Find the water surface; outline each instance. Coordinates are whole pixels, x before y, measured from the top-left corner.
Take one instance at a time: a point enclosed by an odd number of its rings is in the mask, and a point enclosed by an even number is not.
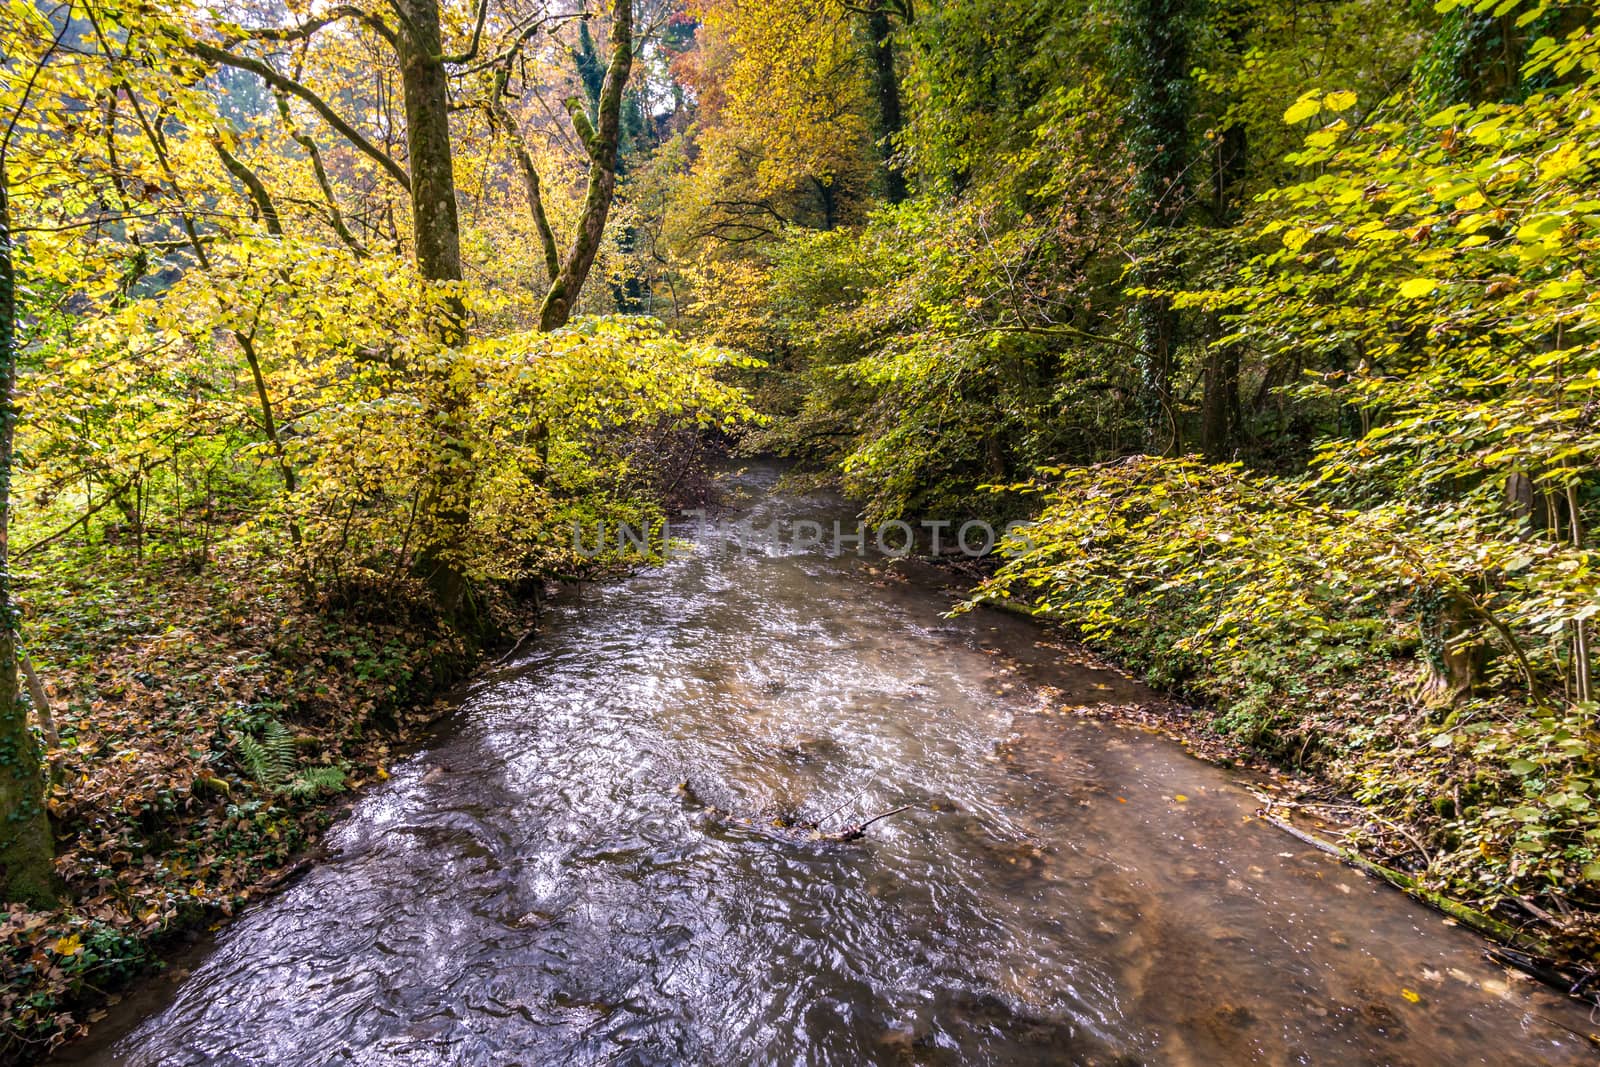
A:
[[[93,1062],[130,1065],[727,1064],[1594,1064],[1589,1015],[1561,997],[1485,963],[1480,941],[1426,909],[1251,817],[1258,803],[1242,782],[1159,737],[1059,711],[1084,702],[1140,700],[1142,689],[1115,673],[1062,663],[1030,622],[987,613],[945,621],[949,600],[925,574],[896,579],[883,559],[735,552],[724,524],[701,534],[686,559],[556,603],[546,634],[474,686],[437,744],[401,765],[330,834],[331,859],[233,924],[164,1005]],[[771,471],[733,478],[756,521],[847,516],[835,500],[766,495]],[[849,844],[812,841],[773,822],[813,821],[833,829],[905,803],[912,807]]]

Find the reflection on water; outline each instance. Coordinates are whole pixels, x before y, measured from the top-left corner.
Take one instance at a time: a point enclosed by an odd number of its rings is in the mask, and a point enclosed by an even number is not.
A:
[[[1255,800],[1223,771],[1191,760],[1169,741],[1087,720],[1039,713],[1042,683],[1060,688],[1051,703],[1138,698],[1138,688],[1115,674],[1048,665],[1029,623],[987,614],[947,622],[932,582],[882,582],[871,559],[729,553],[713,528],[687,559],[556,604],[547,636],[468,695],[448,735],[363,799],[331,837],[332,859],[236,923],[163,1008],[93,1062],[132,1064],[840,1064],[1593,1063],[1585,1012],[1482,961],[1480,943],[1437,916],[1250,817]],[[772,819],[846,824],[903,803],[914,806],[851,845],[806,841],[772,828]],[[738,477],[757,519],[840,516],[835,501],[764,496],[768,471]]]

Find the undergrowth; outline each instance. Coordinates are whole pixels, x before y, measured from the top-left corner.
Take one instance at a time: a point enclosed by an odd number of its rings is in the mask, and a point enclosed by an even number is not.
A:
[[[1313,771],[1342,793],[1339,815],[1355,826],[1353,843],[1417,879],[1421,886],[1528,927],[1570,959],[1600,964],[1600,768],[1596,705],[1561,696],[1565,649],[1560,630],[1542,641],[1514,579],[1490,568],[1464,583],[1444,547],[1416,553],[1409,516],[1396,512],[1343,510],[1324,506],[1298,488],[1195,461],[1142,459],[1113,465],[1056,471],[1032,488],[1043,497],[1039,520],[1007,545],[1007,561],[976,591],[975,601],[1012,600],[1056,620],[1160,686],[1185,694],[1208,707],[1209,726],[1285,764]],[[1455,580],[1483,616],[1455,618],[1447,635],[1429,622],[1436,588]],[[1465,683],[1450,687],[1440,675],[1452,662],[1471,666]],[[1484,559],[1485,540],[1467,541],[1460,558]]]
[[[336,590],[308,599],[256,557],[222,557],[200,569],[177,559],[142,564],[97,552],[92,569],[65,546],[22,574],[34,613],[26,622],[32,657],[49,693],[62,743],[48,756],[48,805],[57,841],[56,867],[64,892],[53,911],[13,905],[0,921],[0,1063],[37,1060],[103,1016],[105,1000],[154,965],[174,939],[219,923],[280,882],[333,818],[339,797],[387,775],[386,764],[430,715],[431,698],[463,675],[473,661],[465,646],[437,617],[417,582],[384,580],[383,596],[343,596]],[[501,595],[490,601],[495,616],[508,626],[526,626],[519,607]]]

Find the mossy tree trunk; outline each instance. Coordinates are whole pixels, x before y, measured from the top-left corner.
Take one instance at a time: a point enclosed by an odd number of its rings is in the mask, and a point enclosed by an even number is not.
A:
[[[420,275],[433,282],[459,282],[462,278],[458,220],[449,119],[448,76],[443,59],[438,0],[395,0],[404,17],[397,37],[406,117],[415,255]],[[459,299],[445,303],[445,313],[455,312],[454,321],[443,323],[442,330],[459,338],[462,327]]]
[[[1128,147],[1135,173],[1131,200],[1132,220],[1137,230],[1133,282],[1141,289],[1168,289],[1176,279],[1176,269],[1167,235],[1180,219],[1190,199],[1185,177],[1190,157],[1190,125],[1194,93],[1190,59],[1194,0],[1120,0],[1116,43],[1122,75],[1128,87]],[[1171,387],[1180,321],[1168,298],[1158,295],[1137,297],[1133,310],[1139,377],[1139,392],[1146,451],[1172,455],[1182,443]]]
[[[429,310],[431,337],[446,354],[465,340],[465,309],[453,284],[463,280],[449,115],[448,73],[444,64],[438,0],[395,0],[402,17],[396,43],[399,56],[405,112],[415,261],[420,275],[429,283],[443,283]],[[445,358],[432,370],[431,397],[436,438],[420,524],[419,569],[447,614],[458,622],[471,622],[470,591],[461,563],[453,551],[464,542],[470,515],[473,475],[471,451],[463,423],[465,400],[461,384],[450,371],[451,359]]]
[[[0,151],[0,900],[44,904],[52,900],[52,838],[44,806],[40,754],[19,689],[16,610],[12,597],[8,552],[12,465],[17,412],[14,394],[16,375],[16,291],[5,158]]]
[[[612,50],[596,110],[596,120],[591,124],[583,99],[575,96],[566,101],[567,111],[590,160],[587,191],[584,206],[571,247],[549,289],[541,309],[540,328],[546,332],[567,324],[599,249],[616,186],[621,104],[632,61],[632,0],[617,0],[614,6],[610,40]]]

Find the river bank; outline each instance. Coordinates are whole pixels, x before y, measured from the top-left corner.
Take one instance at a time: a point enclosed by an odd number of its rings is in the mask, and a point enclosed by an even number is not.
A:
[[[1240,639],[1248,672],[1193,656],[1187,642],[1207,618],[1181,603],[1168,613],[1144,615],[1089,637],[1076,628],[1071,613],[1052,608],[1036,613],[1027,601],[989,598],[986,605],[1036,619],[1076,650],[1140,678],[1167,695],[1140,707],[1083,710],[1163,731],[1201,756],[1226,766],[1247,765],[1284,779],[1292,788],[1269,802],[1263,816],[1281,822],[1290,834],[1310,833],[1320,846],[1473,928],[1503,946],[1497,957],[1588,1003],[1600,1003],[1600,903],[1588,865],[1582,878],[1534,878],[1530,858],[1557,849],[1564,840],[1578,867],[1593,841],[1583,747],[1567,780],[1570,796],[1548,799],[1549,781],[1529,758],[1555,765],[1576,760],[1571,747],[1552,756],[1526,747],[1519,694],[1486,692],[1453,709],[1423,700],[1428,669],[1414,639],[1406,641],[1406,604],[1381,606],[1382,628],[1349,626],[1339,638],[1324,638],[1312,652],[1269,630]],[[942,563],[956,577],[952,598],[962,604],[993,574],[993,566]],[[1289,826],[1297,815],[1310,818],[1304,827]]]
[[[412,749],[444,707],[437,699],[469,672],[478,657],[436,617],[423,590],[404,579],[365,586],[348,583],[312,600],[259,558],[220,556],[199,569],[178,560],[141,564],[97,554],[92,566],[76,566],[64,547],[23,574],[34,613],[25,623],[31,657],[48,699],[60,742],[48,755],[48,805],[56,836],[61,903],[48,911],[13,905],[0,922],[0,1062],[31,1062],[86,1031],[131,982],[313,863],[321,836],[365,786],[386,779],[393,760]],[[531,624],[532,606],[492,591],[489,606],[500,629],[516,635]]]

